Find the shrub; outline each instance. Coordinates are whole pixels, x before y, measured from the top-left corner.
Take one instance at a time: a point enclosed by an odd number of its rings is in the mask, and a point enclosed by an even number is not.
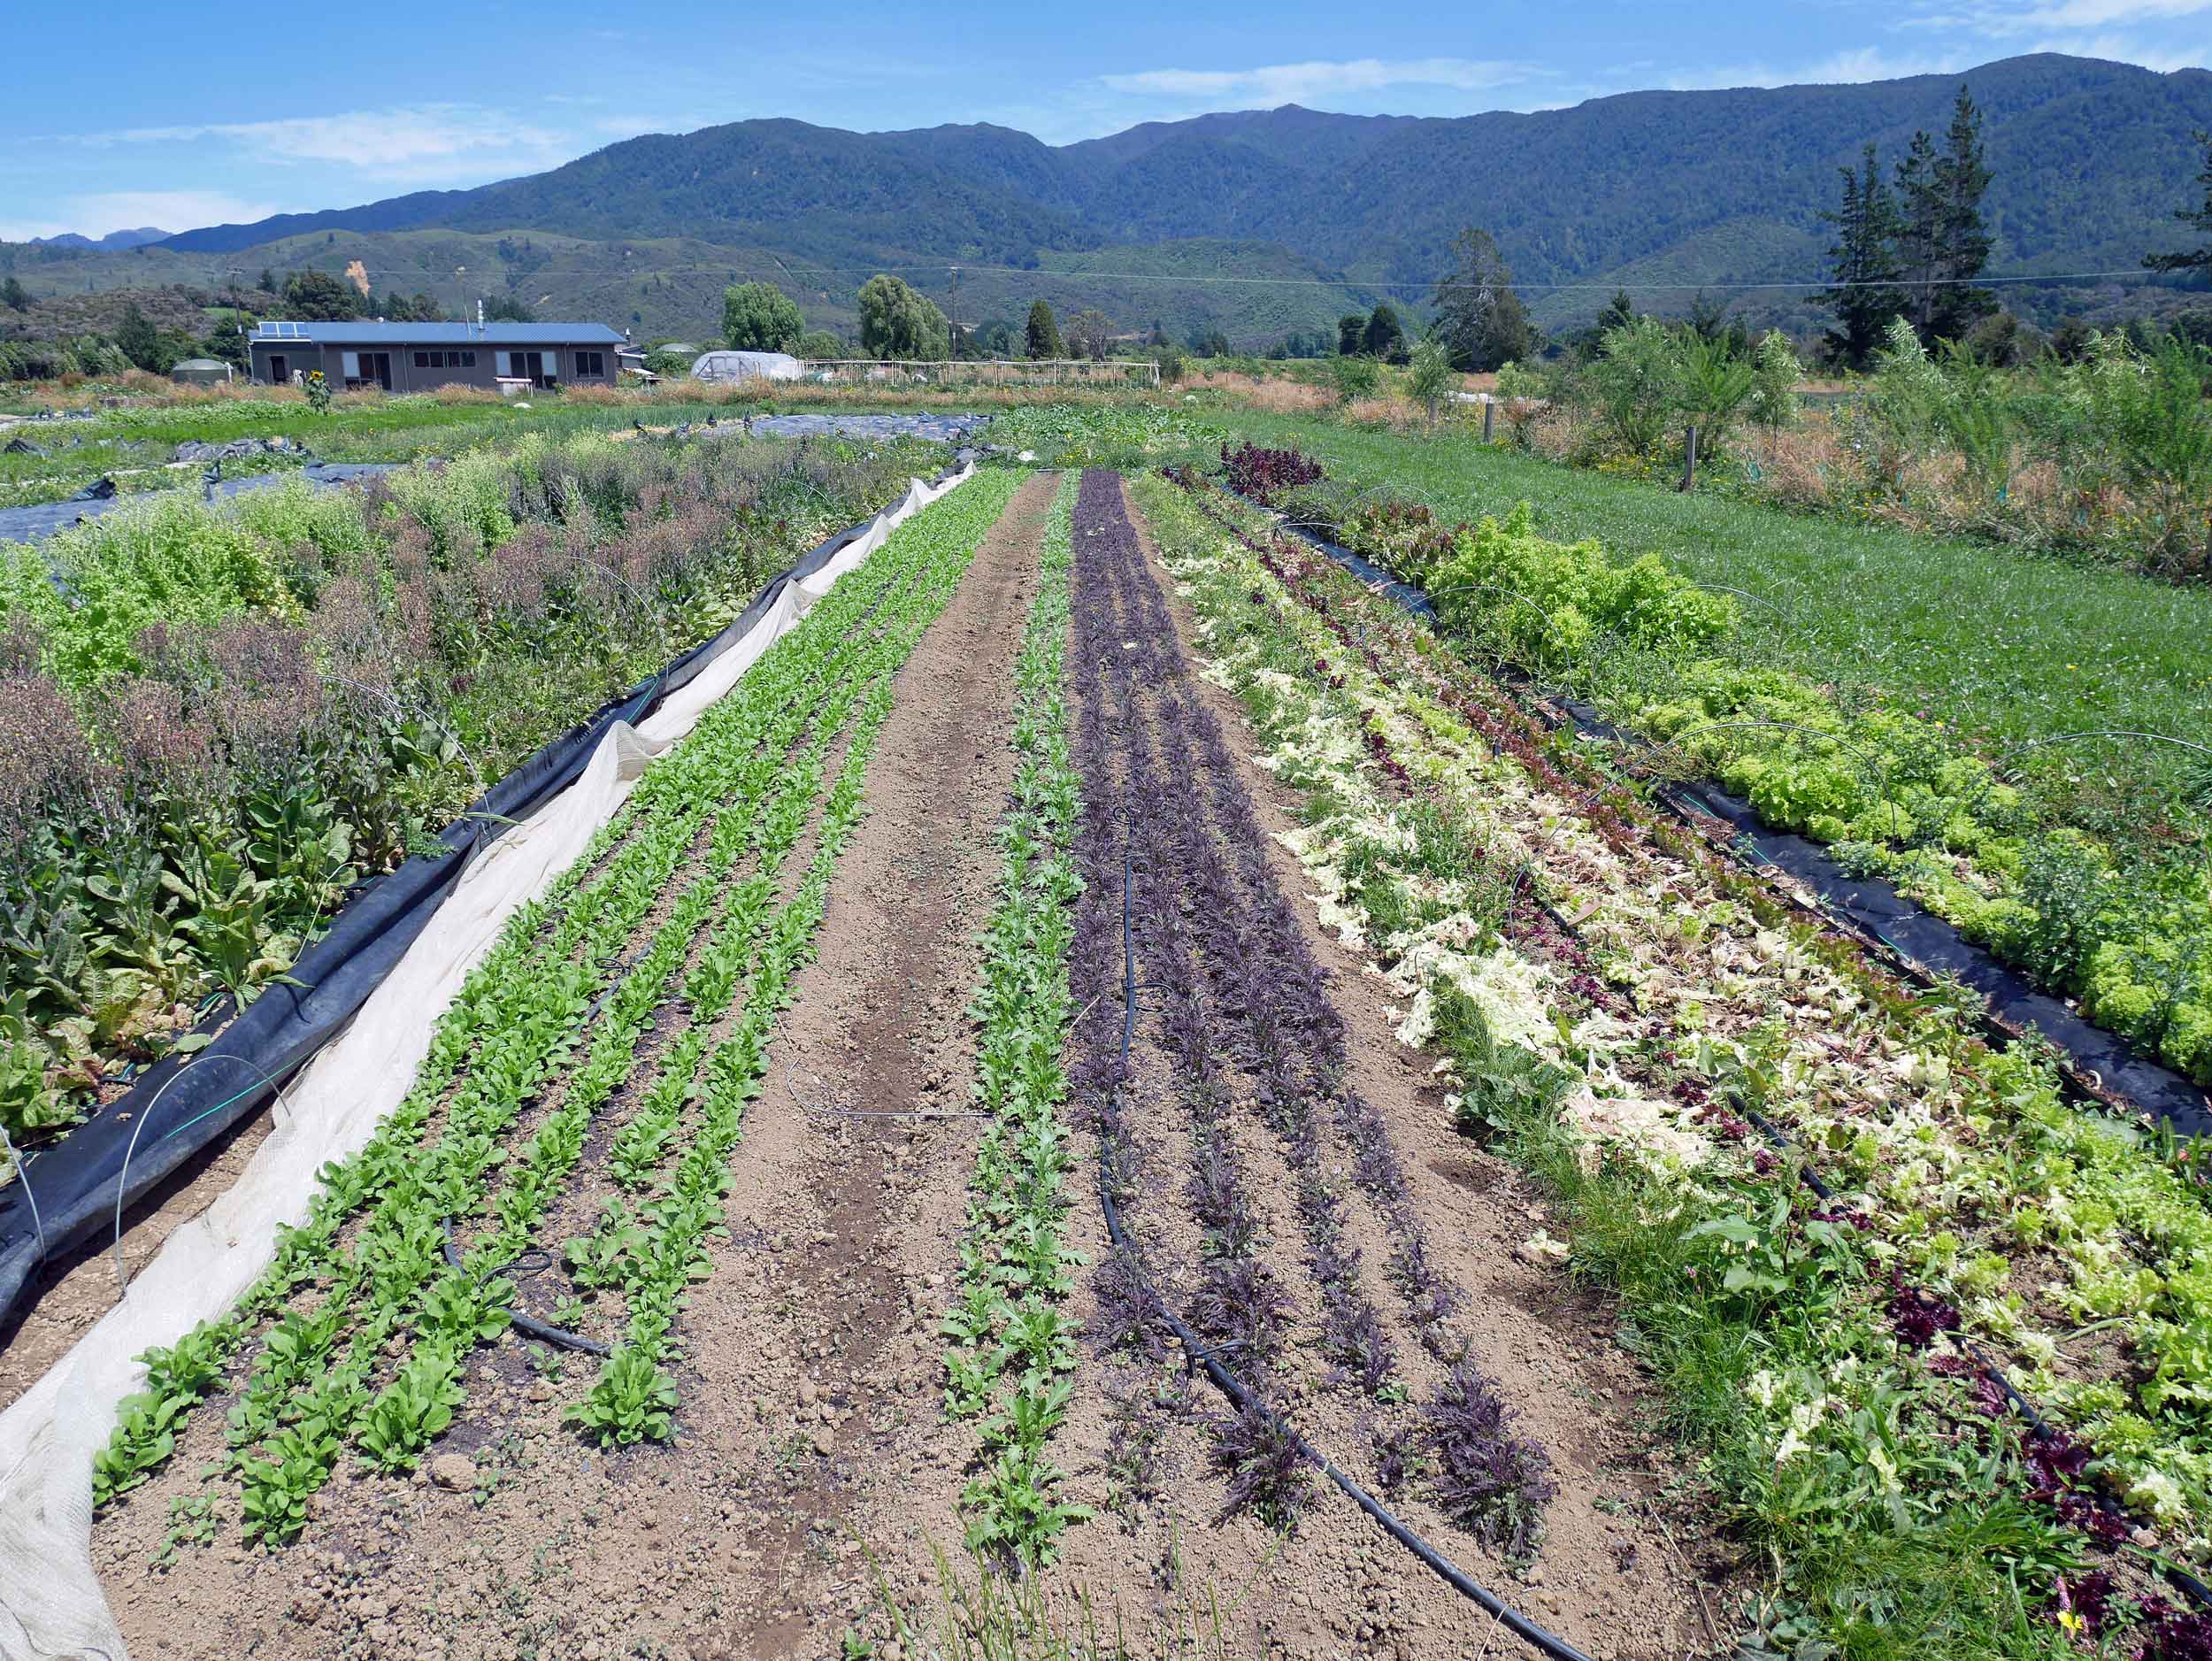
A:
[[[1530,529],[1532,511],[1525,502],[1502,522],[1490,518],[1455,532],[1450,553],[1432,569],[1431,595],[1448,626],[1494,642],[1517,661],[1546,668],[1562,668],[1581,658],[1603,635],[1671,657],[1686,657],[1732,630],[1739,611],[1731,596],[1698,590],[1651,555],[1625,566],[1613,565],[1598,543],[1563,544],[1536,537]]]

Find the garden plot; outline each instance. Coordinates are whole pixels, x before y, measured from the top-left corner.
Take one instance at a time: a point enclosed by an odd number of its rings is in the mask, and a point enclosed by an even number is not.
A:
[[[1061,481],[986,473],[893,537],[646,778],[584,860],[506,932],[437,1034],[415,1091],[361,1157],[327,1172],[324,1195],[237,1313],[160,1355],[100,1464],[95,1558],[132,1652],[337,1654],[834,1654],[846,1637],[926,1653],[945,1587],[977,1587],[964,1546],[1020,1578],[1018,1602],[1072,1609],[1082,1596],[1146,1652],[1473,1654],[1491,1642],[1472,1609],[1185,1371],[1133,1274],[1180,1311],[1305,1434],[1479,1579],[1602,1657],[1679,1657],[1715,1643],[1728,1572],[1663,1453],[1637,1433],[1633,1371],[1601,1341],[1609,1316],[1524,1251],[1538,1201],[1500,1162],[1456,1148],[1424,1060],[1392,1042],[1389,997],[1294,904],[1301,873],[1271,836],[1290,823],[1226,697],[1196,679],[1111,473]],[[1124,873],[1142,978],[1128,1079],[1118,1068]],[[1094,1186],[1102,1138],[1142,1260],[1110,1249]],[[523,1341],[512,1316],[533,1316],[609,1353]]]
[[[1039,1631],[1085,1625],[1131,1654],[1508,1656],[1525,1646],[1364,1518],[1302,1451],[1323,1453],[1475,1580],[1591,1657],[2192,1657],[2212,1639],[2177,1569],[2212,1558],[2208,1209],[2193,1153],[2082,1109],[2034,1047],[1985,1042],[1958,997],[1912,992],[1624,787],[1601,749],[1534,728],[1493,680],[1266,518],[1193,477],[984,473],[872,556],[645,781],[580,864],[504,934],[435,1035],[416,1089],[363,1155],[326,1171],[322,1197],[238,1311],[159,1354],[99,1463],[96,1561],[133,1652],[485,1656],[1090,1654]]]
[[[1779,1593],[1762,1623],[1776,1639],[1838,1634],[1877,1601],[1905,1654],[2045,1654],[2064,1631],[2107,1634],[2125,1655],[2193,1655],[2207,1627],[2157,1565],[2204,1557],[2200,1311],[2193,1289],[2209,1226],[2193,1156],[2062,1099],[2050,1063],[2030,1045],[1985,1045],[1941,992],[1915,998],[1623,790],[1569,740],[1535,731],[1496,687],[1339,568],[1202,484],[1150,481],[1144,499],[1202,618],[1210,676],[1236,691],[1263,734],[1266,765],[1302,793],[1304,826],[1292,839],[1331,927],[1371,952],[1407,1004],[1400,1037],[1444,1052],[1461,1126],[1535,1173],[1561,1203],[1565,1237],[1548,1249],[1621,1294],[1630,1328],[1742,1531],[1776,1554]],[[2049,1415],[2039,1429],[2015,1412],[2014,1388]]]
[[[1157,1318],[1164,1302],[1271,1408],[1478,1578],[1597,1655],[1682,1656],[1713,1642],[1688,1583],[1715,1565],[1688,1563],[1645,1506],[1663,1485],[1629,1425],[1635,1382],[1617,1356],[1589,1340],[1604,1316],[1511,1254],[1529,1226],[1529,1196],[1474,1190],[1499,1169],[1471,1174],[1421,1088],[1425,1069],[1390,1044],[1388,1005],[1289,901],[1296,878],[1250,793],[1257,774],[1194,673],[1111,473],[1090,473],[1075,514],[1069,727],[1083,799],[1071,848],[1084,885],[1069,938],[1072,1098],[1087,1134],[1075,1169],[1087,1179],[1099,1142],[1132,1248],[1103,1249],[1093,1227],[1079,1310],[1088,1346],[1057,1460],[1104,1477],[1065,1485],[1096,1517],[1063,1538],[1071,1575],[1133,1554],[1169,1587],[1188,1576],[1231,1601],[1234,1653],[1319,1654],[1335,1644],[1449,1655],[1482,1616],[1379,1534],[1256,1412],[1235,1412],[1193,1380]],[[1127,1062],[1122,1060],[1125,899],[1141,988]],[[1019,1436],[1023,1396],[1050,1395],[1025,1377],[996,1403]],[[1004,1511],[989,1482],[971,1492],[971,1513]],[[1682,1523],[1679,1545],[1699,1549],[1695,1523]]]
[[[379,1535],[436,1470],[465,1489],[512,1480],[527,1444],[496,1422],[504,1406],[528,1406],[560,1442],[564,1492],[607,1450],[669,1437],[685,1407],[680,1296],[709,1267],[741,1119],[766,1069],[772,1032],[821,924],[839,855],[861,819],[864,770],[893,706],[892,678],[949,598],[1015,481],[987,474],[903,529],[847,580],[658,765],[548,900],[518,914],[437,1032],[416,1088],[362,1156],[331,1170],[305,1227],[285,1234],[273,1268],[234,1316],[155,1357],[146,1396],[127,1403],[96,1483],[124,1499],[107,1512],[95,1544],[134,1646],[148,1649],[187,1607],[220,1650],[266,1618],[317,1626],[329,1643],[359,1642],[340,1611],[326,1629],[294,1602],[355,1578],[380,1585],[344,1608],[404,1612],[411,1588],[370,1568],[336,1569],[327,1554]],[[531,1380],[514,1346],[489,1347],[512,1311],[536,1313],[608,1350],[606,1357],[547,1350]],[[449,1527],[426,1536],[438,1586],[479,1549]],[[302,1548],[247,1559],[180,1549],[200,1540]],[[165,1556],[180,1584],[148,1588],[147,1564]],[[504,1636],[481,1652],[513,1653]]]

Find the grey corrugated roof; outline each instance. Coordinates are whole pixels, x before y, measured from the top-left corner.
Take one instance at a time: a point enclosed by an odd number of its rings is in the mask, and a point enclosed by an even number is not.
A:
[[[532,323],[488,322],[480,327],[470,322],[387,323],[351,321],[318,321],[290,324],[299,333],[282,338],[258,332],[253,337],[257,344],[288,338],[321,345],[397,345],[509,347],[534,347],[571,344],[619,344],[624,337],[605,325],[595,323]]]

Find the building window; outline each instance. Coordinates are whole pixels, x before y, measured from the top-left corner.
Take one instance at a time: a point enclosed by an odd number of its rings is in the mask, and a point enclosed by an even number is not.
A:
[[[451,354],[457,366],[473,368],[476,363],[476,354],[472,350]]]
[[[603,377],[604,373],[604,359],[603,352],[579,350],[575,355],[575,374],[580,377]]]

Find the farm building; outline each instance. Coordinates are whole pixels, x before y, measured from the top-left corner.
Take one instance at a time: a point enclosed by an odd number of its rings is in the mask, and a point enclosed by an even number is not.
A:
[[[532,323],[391,323],[346,321],[264,321],[250,339],[251,376],[256,382],[282,385],[319,369],[334,388],[380,388],[388,391],[417,391],[455,383],[493,388],[549,388],[569,384],[613,385],[624,337],[604,325],[576,322]]]

